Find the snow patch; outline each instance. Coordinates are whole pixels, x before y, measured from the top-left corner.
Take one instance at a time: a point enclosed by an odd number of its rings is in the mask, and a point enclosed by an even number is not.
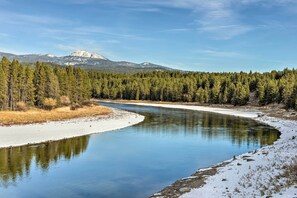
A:
[[[253,118],[257,121],[267,124],[276,128],[282,133],[280,139],[270,146],[264,147],[255,151],[238,156],[229,164],[223,167],[219,168],[217,174],[206,179],[206,184],[200,188],[193,189],[188,193],[181,196],[181,198],[194,198],[199,197],[203,198],[230,197],[267,197],[271,196],[276,197],[295,197],[297,193],[296,185],[285,189],[286,183],[286,179],[277,177],[284,172],[283,167],[291,164],[296,157],[297,149],[297,143],[296,139],[297,129],[297,121],[284,120],[279,118],[265,117],[266,116],[260,118]],[[248,155],[248,158],[254,161],[246,161]]]
[[[81,50],[77,50],[79,51],[76,51],[72,53],[71,54],[70,56],[78,57],[89,58],[97,59],[108,60],[103,56],[95,53],[91,53],[86,51]]]
[[[46,56],[52,58],[57,57],[54,55],[50,54],[46,54]]]

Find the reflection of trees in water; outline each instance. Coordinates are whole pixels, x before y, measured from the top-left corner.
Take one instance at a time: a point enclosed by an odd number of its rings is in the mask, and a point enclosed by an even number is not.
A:
[[[240,146],[243,144],[250,145],[260,145],[260,146],[272,144],[279,136],[278,131],[268,126],[263,125],[249,119],[245,119],[232,116],[223,115],[204,112],[186,111],[178,110],[180,111],[170,110],[160,110],[157,115],[151,114],[143,114],[146,116],[145,120],[140,126],[139,130],[143,130],[149,133],[171,134],[170,135],[176,134],[191,135],[195,135],[200,134],[204,137],[209,139],[209,140],[217,138],[228,138],[231,142]]]
[[[0,179],[1,183],[5,186],[9,185],[9,183],[16,183],[17,179],[29,176],[31,164],[35,158],[36,165],[41,167],[43,170],[47,170],[51,163],[55,163],[61,158],[69,160],[74,157],[79,155],[87,149],[88,144],[89,140],[89,136],[84,136],[80,137],[58,141],[49,142],[38,145],[32,145],[0,149]]]
[[[141,129],[139,130],[143,130],[149,133],[154,133],[170,134],[170,135],[174,134],[178,134],[182,131],[186,134],[191,134],[198,133],[198,131],[194,131],[197,129],[197,125],[199,125],[200,116],[201,115],[196,112],[179,110],[177,111],[169,109],[163,110],[163,109],[157,114],[149,114],[143,113],[144,117],[145,115],[145,120],[139,125],[141,125]]]
[[[244,144],[250,145],[251,144],[263,146],[264,145],[268,145],[272,144],[276,140],[277,140],[279,136],[279,132],[275,129],[269,126],[261,124],[249,119],[244,119],[236,117],[230,116],[226,116],[204,113],[202,121],[202,135],[209,139],[221,137],[225,137],[231,140],[235,144],[241,145]]]

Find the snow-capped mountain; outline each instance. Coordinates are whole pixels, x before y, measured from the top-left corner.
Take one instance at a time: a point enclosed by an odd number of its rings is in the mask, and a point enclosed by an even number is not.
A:
[[[139,63],[135,63],[123,61],[112,61],[99,54],[87,52],[88,51],[79,50],[74,52],[67,56],[58,57],[54,55],[50,54],[39,54],[17,55],[8,53],[0,52],[0,58],[5,57],[12,61],[14,59],[24,63],[34,63],[38,61],[40,62],[44,62],[53,64],[57,64],[62,66],[69,65],[86,69],[91,69],[103,71],[122,72],[139,72],[143,71],[166,70],[173,70],[173,69],[166,67],[146,62],[138,64]]]
[[[88,51],[79,50],[77,51],[76,51],[70,54],[72,55],[69,56],[80,57],[87,58],[91,58],[98,59],[107,60],[104,56],[94,53],[86,52]]]

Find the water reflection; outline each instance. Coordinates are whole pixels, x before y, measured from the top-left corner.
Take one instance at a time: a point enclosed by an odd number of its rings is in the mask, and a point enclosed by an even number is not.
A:
[[[30,174],[30,170],[33,162],[35,161],[36,166],[41,168],[44,172],[48,169],[52,163],[56,163],[62,159],[69,160],[74,157],[78,156],[87,149],[88,144],[89,140],[89,136],[80,137],[58,141],[54,141],[41,144],[7,148],[0,149],[0,180],[2,185],[7,187],[9,184],[13,184],[24,177],[28,177]]]
[[[159,112],[156,114],[147,113],[150,111],[150,107],[144,107],[141,109],[136,109],[136,112],[147,116],[142,124],[138,126],[139,131],[144,131],[147,133],[167,135],[178,135],[182,134],[186,136],[191,135],[198,139],[202,137],[211,140],[224,138],[229,140],[240,147],[244,144],[244,146],[252,144],[253,146],[257,145],[261,147],[263,146],[272,144],[279,137],[279,133],[273,128],[269,126],[261,124],[249,119],[212,113],[183,110],[179,110],[159,108],[153,110]]]

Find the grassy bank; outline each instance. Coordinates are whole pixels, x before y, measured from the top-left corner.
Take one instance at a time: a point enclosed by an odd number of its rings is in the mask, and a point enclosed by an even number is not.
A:
[[[0,111],[0,125],[4,125],[6,126],[18,124],[23,124],[40,123],[50,121],[58,121],[76,118],[85,117],[89,117],[109,114],[111,111],[111,109],[107,107],[95,105],[91,105],[93,106],[85,106],[81,108],[79,108],[75,110],[70,110],[70,107],[63,107],[59,108],[49,111],[38,109],[31,109],[29,110],[24,112],[20,111]]]

